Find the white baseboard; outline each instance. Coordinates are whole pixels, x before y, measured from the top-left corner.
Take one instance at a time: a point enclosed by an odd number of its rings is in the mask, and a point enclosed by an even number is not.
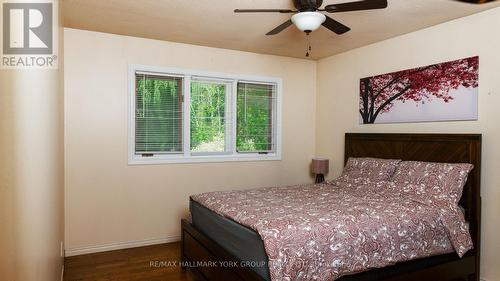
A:
[[[94,246],[85,247],[69,249],[65,249],[65,256],[67,257],[88,254],[108,251],[139,247],[160,244],[168,243],[177,242],[181,240],[181,236],[172,236],[170,237],[158,238],[145,240],[124,242],[107,244]]]

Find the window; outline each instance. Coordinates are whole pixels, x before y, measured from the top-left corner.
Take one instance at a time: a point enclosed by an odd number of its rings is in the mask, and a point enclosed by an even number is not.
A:
[[[178,77],[152,75],[141,73],[136,73],[135,118],[135,153],[143,156],[162,153],[168,154],[182,153],[183,149],[182,145],[183,139],[183,100],[182,89],[183,79]]]
[[[130,77],[129,152],[129,164],[147,164],[238,161],[279,160],[281,156],[280,143],[280,112],[281,80],[276,78],[243,76],[209,73],[176,69],[168,69],[130,65]]]
[[[243,82],[239,82],[237,91],[237,151],[241,153],[246,153],[257,152],[261,153],[274,152],[275,147],[274,130],[274,114],[276,102],[275,93],[275,86],[267,84],[259,84]]]
[[[193,80],[191,84],[190,109],[190,115],[191,153],[217,153],[228,152],[228,144],[226,137],[229,130],[227,127],[226,114],[227,92],[229,94],[230,84],[226,83],[205,81],[201,80]]]

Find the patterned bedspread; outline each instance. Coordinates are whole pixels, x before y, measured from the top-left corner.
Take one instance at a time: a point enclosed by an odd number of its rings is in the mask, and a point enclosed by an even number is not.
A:
[[[458,210],[440,210],[416,201],[392,188],[385,181],[375,184],[365,184],[354,187],[350,186],[339,187],[328,184],[265,188],[242,191],[213,192],[196,195],[191,198],[211,210],[250,228],[259,233],[264,243],[269,262],[270,277],[273,281],[284,280],[334,280],[342,276],[394,264],[398,262],[456,251],[460,257],[473,246],[463,214]]]

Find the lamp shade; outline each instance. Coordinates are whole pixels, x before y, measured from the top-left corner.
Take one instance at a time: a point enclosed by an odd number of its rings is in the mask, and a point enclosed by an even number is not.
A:
[[[296,14],[292,16],[291,20],[296,26],[299,30],[307,32],[311,32],[319,28],[324,21],[325,23],[326,17],[326,16],[318,12],[302,12]]]
[[[314,174],[327,174],[329,171],[329,160],[324,158],[314,158],[312,161],[311,168],[311,172]]]

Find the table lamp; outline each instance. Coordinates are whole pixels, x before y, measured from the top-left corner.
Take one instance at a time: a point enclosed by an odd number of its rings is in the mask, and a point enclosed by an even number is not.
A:
[[[324,182],[325,178],[324,175],[329,173],[329,160],[324,158],[314,158],[312,159],[311,168],[311,172],[316,175],[315,183],[320,183]]]

